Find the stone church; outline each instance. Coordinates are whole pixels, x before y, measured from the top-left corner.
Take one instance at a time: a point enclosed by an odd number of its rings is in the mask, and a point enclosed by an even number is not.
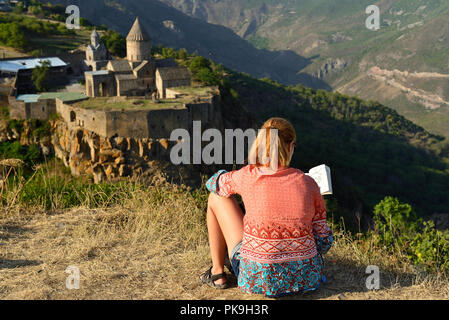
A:
[[[104,44],[100,42],[100,37],[97,31],[95,29],[91,36],[91,44],[88,45],[86,49],[86,58],[85,63],[90,71],[96,71],[106,67],[107,64],[111,57]]]
[[[191,76],[187,68],[178,66],[173,59],[164,59],[158,60],[152,59],[151,52],[151,39],[141,24],[137,17],[136,20],[129,33],[126,39],[127,45],[127,58],[119,60],[110,59],[109,54],[96,31],[92,32],[91,43],[86,50],[86,64],[92,71],[85,72],[86,92],[89,97],[134,96],[147,96],[153,94],[160,98],[167,98],[166,90],[170,88],[191,86]]]

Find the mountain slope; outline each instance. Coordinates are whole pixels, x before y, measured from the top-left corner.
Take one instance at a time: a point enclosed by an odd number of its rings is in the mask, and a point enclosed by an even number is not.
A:
[[[306,72],[328,83],[334,90],[368,99],[374,99],[392,107],[404,115],[436,133],[449,136],[449,83],[447,79],[449,68],[447,53],[449,49],[449,2],[440,0],[421,1],[400,0],[396,1],[386,0],[379,1],[359,0],[311,0],[293,1],[253,0],[249,1],[229,0],[218,1],[212,0],[197,1],[193,0],[161,0],[185,13],[207,21],[228,27],[244,38],[260,47],[276,50],[291,50],[300,55],[308,58],[312,62],[305,68]],[[379,5],[381,13],[381,29],[374,32],[365,28],[365,21],[368,16],[365,12],[365,7],[373,4]],[[392,72],[397,68],[400,72],[417,73],[427,73],[427,77],[403,77],[400,81],[400,86],[396,85],[397,79],[376,77],[371,74],[372,67]],[[433,73],[443,74],[443,79]],[[284,83],[289,83],[288,79],[282,79]]]
[[[449,184],[449,147],[443,147],[444,152],[437,156],[434,152],[442,142],[435,136],[401,116],[395,111],[380,104],[321,90],[316,91],[302,86],[288,87],[267,81],[263,81],[233,72],[228,79],[238,93],[240,103],[248,110],[256,115],[260,125],[266,119],[272,116],[280,116],[289,119],[294,125],[298,138],[297,148],[293,161],[294,166],[303,169],[309,169],[324,162],[332,168],[335,194],[329,201],[328,206],[337,208],[338,214],[351,222],[359,221],[363,229],[369,222],[373,207],[387,195],[396,197],[412,205],[421,216],[447,212],[445,206]]]

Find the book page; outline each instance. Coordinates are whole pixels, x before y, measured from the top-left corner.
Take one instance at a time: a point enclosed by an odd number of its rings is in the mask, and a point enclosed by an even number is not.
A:
[[[332,195],[333,193],[331,179],[330,168],[325,165],[322,165],[311,169],[307,175],[313,178],[317,183],[320,188],[320,191],[322,195]]]

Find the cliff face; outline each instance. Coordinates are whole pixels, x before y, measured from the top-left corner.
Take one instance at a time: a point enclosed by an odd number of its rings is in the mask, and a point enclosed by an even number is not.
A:
[[[175,143],[171,142],[166,139],[141,139],[116,137],[110,138],[102,137],[90,131],[80,128],[70,130],[65,122],[61,120],[57,120],[52,123],[52,144],[56,157],[62,160],[67,167],[69,167],[73,175],[93,175],[95,183],[106,180],[114,180],[122,177],[146,175],[153,171],[155,162],[162,162],[170,160],[170,152],[171,148]]]
[[[145,138],[103,137],[91,131],[80,127],[70,128],[64,120],[58,119],[36,124],[35,120],[16,121],[12,124],[5,120],[0,120],[0,143],[9,142],[19,142],[23,146],[36,146],[45,157],[54,156],[62,161],[74,176],[92,176],[95,183],[106,181],[117,181],[125,177],[134,179],[143,178],[148,181],[167,181],[185,184],[191,186],[198,186],[201,182],[201,175],[209,175],[219,169],[214,165],[174,165],[170,158],[171,150],[178,142],[164,138],[160,139]]]

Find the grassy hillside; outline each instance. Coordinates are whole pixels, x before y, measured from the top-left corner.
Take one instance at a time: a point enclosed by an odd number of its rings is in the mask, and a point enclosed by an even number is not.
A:
[[[374,102],[367,102],[353,97],[312,90],[301,86],[287,87],[268,81],[262,81],[240,74],[233,74],[230,79],[239,95],[240,102],[257,115],[259,123],[271,116],[284,116],[294,124],[298,137],[298,145],[293,164],[304,170],[323,163],[329,165],[333,171],[336,196],[332,198],[336,205],[344,207],[353,215],[369,214],[371,208],[386,195],[396,196],[414,205],[422,215],[438,212],[447,212],[446,195],[449,188],[449,173],[448,148],[447,144],[401,116],[391,109]]]
[[[66,28],[65,23],[59,21],[43,19],[31,14],[26,14],[0,13],[0,45],[4,47],[11,47],[23,53],[34,55],[55,55],[76,49],[81,46],[87,44],[90,38],[90,31],[85,28],[78,30],[70,30]]]

